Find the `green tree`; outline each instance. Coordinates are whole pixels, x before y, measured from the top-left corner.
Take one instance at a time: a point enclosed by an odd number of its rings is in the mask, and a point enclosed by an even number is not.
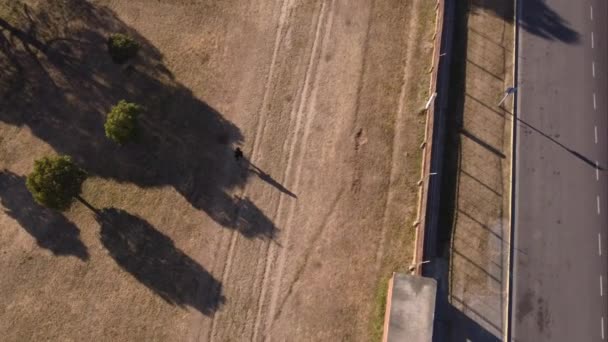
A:
[[[136,55],[140,47],[139,43],[130,37],[124,34],[119,33],[111,34],[108,39],[107,44],[109,53],[113,61],[118,64],[122,64]]]
[[[58,210],[65,210],[70,206],[74,198],[79,196],[81,190],[81,186],[87,176],[86,172],[73,163],[70,157],[66,156],[54,156],[52,157],[44,157],[35,161],[34,170],[26,177],[26,186],[33,196],[35,201],[46,207]]]
[[[137,119],[143,108],[137,104],[128,102],[124,100],[121,100],[114,106],[108,114],[104,126],[106,135],[108,138],[121,145],[127,143],[135,138],[137,131]]]

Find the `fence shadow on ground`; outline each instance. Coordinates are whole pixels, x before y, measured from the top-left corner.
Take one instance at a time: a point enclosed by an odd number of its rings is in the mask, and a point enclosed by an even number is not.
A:
[[[580,39],[580,34],[571,28],[569,24],[554,10],[547,4],[545,0],[527,0],[519,2],[523,6],[519,20],[520,27],[530,33],[548,40],[555,40],[570,44],[578,43]],[[479,9],[485,9],[493,11],[496,15],[509,22],[513,22],[513,11],[504,11],[504,2],[493,0],[471,0],[472,11]]]
[[[10,17],[0,18],[0,68],[4,71],[0,77],[0,121],[17,126],[27,126],[33,134],[47,143],[59,153],[69,155],[92,175],[147,187],[172,186],[196,208],[202,210],[224,227],[240,231],[247,238],[272,238],[277,230],[274,224],[251,200],[232,197],[228,190],[244,186],[249,176],[242,177],[231,153],[231,146],[243,140],[240,130],[208,104],[200,100],[188,89],[176,81],[170,71],[164,66],[162,54],[147,40],[125,24],[109,9],[86,1],[70,0],[43,2],[34,9],[18,1],[10,0],[1,6],[11,7]],[[119,147],[105,137],[103,125],[106,113],[120,99],[141,103],[146,109],[141,121],[141,132],[138,143]],[[107,52],[106,43],[108,35],[115,32],[129,33],[141,44],[140,54],[131,64],[122,66],[113,64]]]
[[[82,260],[88,260],[89,256],[87,248],[80,239],[80,230],[70,221],[60,213],[43,207],[36,203],[27,189],[25,185],[25,178],[6,170],[0,172],[0,202],[4,209],[4,213],[17,221],[22,228],[36,240],[37,245],[52,252],[56,256],[75,256]]]
[[[439,283],[434,341],[500,341],[502,324],[498,311],[489,309],[493,306],[502,307],[502,296],[494,291],[501,288],[495,284],[502,281],[502,266],[490,262],[483,264],[478,261],[486,259],[477,256],[487,254],[488,244],[495,245],[498,251],[505,249],[501,234],[496,233],[496,227],[484,223],[478,218],[470,219],[462,214],[466,209],[494,210],[479,206],[487,202],[477,197],[461,198],[463,193],[473,192],[491,196],[494,202],[500,202],[502,190],[494,182],[488,183],[484,171],[475,167],[484,167],[486,159],[498,161],[505,158],[505,153],[495,145],[502,140],[502,136],[494,137],[495,132],[486,127],[490,122],[475,122],[483,117],[493,123],[504,122],[506,116],[484,101],[478,100],[473,110],[483,110],[484,115],[501,115],[496,120],[485,116],[469,118],[468,125],[474,125],[465,129],[465,99],[474,96],[468,93],[478,91],[487,95],[492,89],[474,89],[467,91],[467,67],[474,67],[487,74],[490,79],[502,81],[495,73],[481,65],[476,65],[468,60],[468,7],[456,6],[454,43],[452,55],[451,84],[448,102],[447,130],[442,185],[437,251],[431,253],[438,258],[424,269],[424,275],[436,277]],[[463,150],[466,146],[469,159],[467,168],[462,164]],[[460,219],[459,227],[464,230],[455,236],[456,225]],[[485,307],[484,312],[479,312],[477,307]],[[491,312],[490,318],[483,316]]]
[[[455,342],[500,342],[502,339],[495,336],[465,314],[460,310],[451,305],[449,305],[448,310],[453,322],[450,327],[449,336],[452,338],[448,341]]]
[[[97,212],[97,218],[101,225],[100,238],[102,243],[116,263],[143,284],[170,304],[181,306],[188,305],[206,315],[210,315],[217,310],[226,301],[222,294],[222,284],[217,280],[200,265],[176,247],[171,239],[157,230],[142,218],[130,214],[126,211],[114,208],[107,208]]]

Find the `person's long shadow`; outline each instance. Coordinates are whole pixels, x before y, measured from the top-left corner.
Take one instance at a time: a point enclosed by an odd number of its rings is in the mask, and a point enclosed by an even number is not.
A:
[[[582,161],[592,168],[597,169],[601,171],[606,171],[606,167],[599,164],[582,154],[570,148],[536,127],[519,118],[516,118],[516,121],[522,125],[520,126],[526,127],[535,132],[539,134],[550,141],[571,154],[575,157]],[[507,112],[508,114],[512,116],[512,114]]]
[[[249,200],[241,200],[230,195],[230,190],[244,186],[248,179],[230,171],[233,160],[227,148],[244,140],[240,129],[178,82],[164,65],[162,54],[147,40],[125,24],[109,8],[78,0],[64,0],[61,7],[55,2],[44,2],[33,9],[24,4],[14,9],[10,24],[6,18],[5,29],[0,24],[0,66],[6,66],[0,76],[0,98],[3,102],[0,112],[0,121],[17,126],[27,126],[33,134],[47,143],[59,153],[69,155],[92,175],[121,182],[134,183],[142,187],[170,186],[177,190],[192,206],[205,212],[214,220],[229,229],[236,229],[235,222],[239,221],[238,230],[248,237],[269,236],[276,228],[270,219]],[[103,126],[106,114],[121,98],[146,106],[141,119],[140,132],[137,143],[118,146],[105,137]],[[138,56],[128,67],[115,65],[107,53],[106,40],[111,32],[123,32],[135,37],[141,46]],[[237,220],[233,213],[244,210],[248,213],[249,221]],[[264,227],[251,226],[257,222]]]
[[[16,220],[22,228],[36,240],[38,246],[50,250],[55,256],[75,256],[82,260],[88,260],[89,256],[87,248],[80,239],[80,230],[70,221],[60,213],[43,207],[36,203],[26,188],[24,178],[6,170],[0,172],[0,202],[4,208],[4,213]]]
[[[206,315],[211,315],[225,303],[225,299],[222,293],[222,284],[201,266],[182,251],[176,247],[170,238],[157,230],[148,222],[123,210],[114,208],[107,208],[96,212],[96,216],[101,225],[100,240],[116,263],[140,282],[146,286],[170,304],[182,307],[187,305]]]
[[[284,193],[293,198],[297,198],[297,195],[292,192],[270,176],[269,174],[265,172],[246,158],[242,158],[247,167],[247,171],[252,173],[259,177],[259,178],[283,193]]]
[[[550,40],[557,40],[565,43],[572,44],[578,43],[580,39],[580,34],[570,27],[570,26],[557,12],[548,6],[544,0],[527,0],[519,2],[522,6],[519,19],[519,24],[521,28],[534,35]],[[509,22],[513,22],[513,8],[512,1],[489,0],[472,0],[472,9],[479,8],[490,9],[500,17]]]

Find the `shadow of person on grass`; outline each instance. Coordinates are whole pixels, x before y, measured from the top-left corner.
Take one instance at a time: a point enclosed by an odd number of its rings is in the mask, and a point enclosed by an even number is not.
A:
[[[284,186],[274,179],[268,174],[254,164],[250,161],[244,158],[244,162],[248,167],[247,171],[254,174],[267,183],[283,193],[284,193],[293,198],[297,198],[297,195],[292,192],[286,188]]]
[[[87,249],[80,239],[80,232],[77,227],[60,213],[43,207],[36,203],[27,189],[25,185],[25,178],[6,170],[0,171],[0,202],[4,208],[4,213],[17,221],[22,228],[36,240],[38,246],[50,250],[55,256],[74,256],[82,260],[89,260],[89,255]]]
[[[97,218],[101,225],[100,240],[111,256],[119,266],[170,304],[182,307],[187,305],[206,315],[210,315],[220,308],[225,301],[222,291],[222,284],[217,280],[200,265],[176,247],[170,238],[157,230],[146,221],[123,210],[114,208],[107,208],[97,212]]]
[[[243,187],[249,178],[235,174],[229,146],[241,142],[243,138],[239,128],[177,81],[169,70],[164,66],[162,54],[143,37],[125,24],[109,8],[78,0],[43,2],[34,9],[18,1],[10,0],[14,7],[11,18],[0,22],[0,67],[7,72],[0,73],[0,99],[4,100],[0,113],[0,121],[13,125],[29,127],[32,133],[50,145],[59,153],[69,155],[92,175],[121,182],[134,183],[142,187],[172,186],[194,207],[203,211],[226,228],[235,229],[223,219],[246,207],[253,218],[247,222],[261,222],[265,227],[246,226],[238,231],[251,233],[250,237],[276,229],[270,219],[250,201],[246,203],[232,197],[230,190]],[[119,146],[106,138],[104,131],[105,118],[111,107],[121,99],[142,104],[146,108],[140,119],[138,142]],[[141,46],[138,56],[127,66],[114,64],[107,52],[106,42],[109,35],[115,32],[126,33],[136,39]]]

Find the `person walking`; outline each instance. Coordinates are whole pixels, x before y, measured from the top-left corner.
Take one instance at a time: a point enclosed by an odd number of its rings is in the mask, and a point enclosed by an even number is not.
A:
[[[237,147],[234,152],[234,156],[237,161],[241,160],[243,157],[243,151],[239,148],[241,147]]]

